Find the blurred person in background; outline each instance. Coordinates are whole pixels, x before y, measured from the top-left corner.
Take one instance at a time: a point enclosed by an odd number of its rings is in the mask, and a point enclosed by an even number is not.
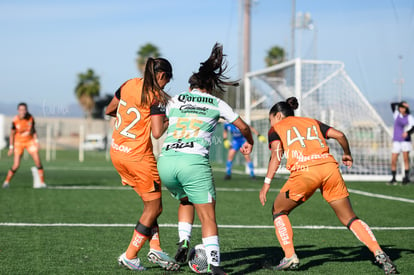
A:
[[[226,174],[224,178],[226,180],[231,180],[233,160],[236,154],[242,146],[246,141],[246,140],[238,128],[234,125],[230,123],[225,123],[223,131],[223,140],[224,140],[223,144],[226,149],[228,149],[228,154],[226,164]],[[254,166],[249,153],[242,156],[244,156],[249,172],[251,179],[255,179]],[[259,141],[263,143],[267,141],[265,137],[260,134],[254,127],[250,126],[251,131],[257,136]]]
[[[14,161],[12,166],[9,170],[2,186],[4,188],[8,188],[12,179],[20,165],[21,158],[25,148],[33,160],[37,169],[40,182],[35,184],[33,188],[46,188],[47,186],[44,181],[44,173],[42,164],[39,155],[39,142],[35,127],[35,121],[33,116],[28,111],[28,107],[26,103],[19,103],[17,107],[18,113],[13,119],[11,127],[11,132],[9,140],[9,147],[8,156],[14,155]]]
[[[404,165],[404,176],[402,182],[403,186],[404,185],[408,184],[410,180],[409,178],[410,170],[410,163],[409,154],[412,149],[411,135],[414,131],[414,121],[413,117],[410,113],[409,106],[406,101],[401,101],[403,102],[391,103],[391,107],[393,112],[394,121],[393,142],[391,164],[391,168],[392,178],[388,184],[391,185],[397,185],[396,177],[397,163],[399,154],[402,153],[403,157]]]

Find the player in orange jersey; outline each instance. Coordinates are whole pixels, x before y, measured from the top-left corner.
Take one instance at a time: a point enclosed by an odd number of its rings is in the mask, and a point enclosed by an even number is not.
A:
[[[126,251],[117,259],[120,265],[132,270],[145,270],[137,256],[145,242],[149,239],[150,245],[150,250],[147,256],[149,261],[157,264],[167,270],[176,270],[180,267],[167,253],[163,252],[160,246],[159,233],[157,218],[162,212],[161,192],[161,182],[158,174],[156,161],[152,150],[151,133],[156,138],[160,138],[169,124],[165,119],[165,105],[170,97],[162,90],[172,77],[172,65],[164,58],[148,58],[143,78],[134,78],[127,81],[117,90],[114,97],[106,109],[106,114],[116,117],[114,128],[110,153],[113,164],[120,175],[123,185],[128,185],[134,189],[141,198],[144,204],[144,210],[135,228],[132,239]]]
[[[293,232],[288,216],[291,211],[311,197],[316,190],[320,189],[322,195],[332,208],[342,224],[348,227],[360,241],[368,247],[384,270],[385,274],[396,274],[396,267],[379,245],[368,225],[357,217],[351,206],[348,190],[340,173],[337,162],[329,152],[329,147],[324,139],[331,138],[336,139],[341,146],[344,152],[342,159],[343,164],[351,168],[353,161],[347,138],[343,133],[314,119],[294,116],[294,110],[298,108],[298,101],[294,96],[285,101],[279,102],[272,107],[269,113],[271,128],[269,132],[269,146],[271,150],[271,156],[266,177],[259,196],[263,206],[266,202],[266,195],[269,190],[271,181],[279,167],[282,159],[286,158],[286,167],[291,173],[289,178],[280,191],[273,204],[273,217],[276,235],[285,255],[281,262],[273,269],[278,270],[298,269],[299,260],[295,252],[293,241]]]
[[[43,188],[47,187],[44,182],[43,167],[39,156],[38,149],[39,148],[37,135],[35,127],[35,122],[33,116],[28,111],[27,103],[21,103],[17,105],[18,114],[13,119],[11,129],[8,156],[14,155],[14,161],[12,166],[9,170],[5,180],[2,186],[4,188],[8,188],[10,181],[16,172],[20,165],[21,158],[25,148],[31,156],[37,168],[40,179],[40,184],[35,185],[34,188]]]

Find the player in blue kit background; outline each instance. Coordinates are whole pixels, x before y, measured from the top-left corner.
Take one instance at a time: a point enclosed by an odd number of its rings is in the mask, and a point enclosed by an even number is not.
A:
[[[246,141],[244,137],[237,127],[230,123],[224,123],[223,137],[224,141],[223,144],[226,149],[229,149],[226,164],[226,171],[225,180],[231,180],[233,160],[236,154],[242,146]],[[246,163],[249,169],[250,178],[255,179],[254,166],[249,154],[245,154],[247,155],[243,155],[246,161]],[[257,135],[259,141],[266,144],[266,138],[259,133],[256,129],[250,126],[252,132]],[[231,142],[229,139],[229,134],[231,138]]]

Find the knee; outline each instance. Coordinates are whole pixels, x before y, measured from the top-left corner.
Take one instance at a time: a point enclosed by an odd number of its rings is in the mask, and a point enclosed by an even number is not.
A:
[[[288,210],[280,209],[275,209],[275,207],[273,204],[272,209],[273,220],[279,216],[284,215],[289,215],[289,211]]]
[[[290,213],[286,211],[282,211],[275,213],[276,212],[272,212],[273,216],[273,221],[280,216],[284,215],[288,216],[287,215]]]

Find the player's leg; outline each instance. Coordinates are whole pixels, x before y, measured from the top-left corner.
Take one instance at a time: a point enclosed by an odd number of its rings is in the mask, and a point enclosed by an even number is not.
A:
[[[396,272],[396,267],[382,250],[369,226],[363,221],[358,218],[352,208],[349,198],[349,194],[339,170],[331,168],[326,170],[331,172],[321,188],[322,195],[329,204],[342,224],[348,227],[360,241],[366,245],[380,263],[387,274],[392,274]]]
[[[194,204],[196,210],[201,223],[202,229],[202,241],[206,251],[207,258],[207,262],[209,266],[208,273],[213,274],[227,274],[220,268],[220,248],[219,243],[218,230],[216,221],[215,208],[215,201],[210,203],[200,204]]]
[[[32,147],[28,147],[28,151],[33,160],[38,171],[38,173],[40,180],[41,186],[39,187],[46,187],[46,185],[44,179],[44,172],[43,168],[38,151],[37,146],[30,146]]]
[[[402,181],[403,186],[404,185],[409,183],[410,165],[409,151],[404,151],[402,152],[404,163],[404,177]]]
[[[189,251],[193,224],[194,220],[194,205],[188,201],[188,196],[180,200],[178,211],[178,231],[179,237],[178,248],[175,256],[175,260],[180,263],[183,263],[187,261],[188,251]]]
[[[273,268],[276,270],[297,269],[299,265],[299,260],[296,255],[293,242],[293,231],[288,215],[293,209],[297,207],[301,203],[288,198],[287,197],[286,192],[281,191],[276,198],[274,202],[272,211],[273,215],[273,220],[275,228],[275,233],[282,249],[284,252],[284,257],[279,264]]]
[[[130,162],[123,160],[119,160],[112,158],[115,167],[121,175],[123,183],[131,186],[141,198],[144,204],[144,208],[141,216],[136,226],[131,240],[125,253],[120,256],[119,261],[120,264],[134,270],[142,270],[146,269],[141,264],[137,256],[140,251],[147,240],[153,238],[153,242],[158,242],[159,248],[159,235],[157,223],[157,217],[162,213],[161,190],[161,184],[156,167],[155,158],[153,156],[146,158],[144,156],[141,162]],[[150,261],[159,265],[168,270],[177,270],[179,267],[174,260],[161,250],[151,249],[147,256]],[[142,171],[146,171],[144,174]]]
[[[396,174],[397,166],[398,156],[401,151],[401,143],[399,142],[394,141],[392,145],[391,165],[391,170],[392,178],[388,184],[392,185],[396,185],[397,183],[396,178]]]
[[[393,274],[397,273],[395,264],[393,263],[379,245],[373,233],[368,225],[363,221],[358,218],[352,209],[350,201],[348,197],[328,202],[334,211],[341,223],[345,225],[361,242],[367,246],[369,250],[373,253],[376,260],[382,267],[384,270],[385,274]]]
[[[225,179],[231,179],[232,171],[232,166],[234,158],[237,152],[233,147],[229,149],[226,164],[226,172]]]
[[[191,160],[187,162],[185,155],[171,156],[162,155],[158,160],[157,165],[159,174],[163,184],[169,190],[173,197],[180,201],[178,212],[178,232],[179,238],[177,251],[175,256],[175,260],[180,263],[186,262],[189,248],[190,248],[190,243],[193,220],[194,220],[194,207],[188,200],[188,198],[178,177],[182,169],[184,173],[189,170],[189,165],[196,163]],[[176,160],[180,157],[180,161]],[[188,173],[195,173],[191,171]]]
[[[255,179],[254,167],[253,163],[249,154],[248,155],[244,155],[245,160],[249,170],[250,177],[253,179]]]
[[[213,181],[212,170],[208,158],[198,155],[194,155],[192,156],[186,157],[186,165],[182,170],[180,174],[179,179],[189,200],[193,203],[200,221],[202,229],[202,238],[203,244],[206,250],[208,266],[209,266],[208,273],[213,274],[226,274],[220,266],[220,250],[218,232],[216,220],[215,206],[216,200],[216,193]]]
[[[11,168],[9,169],[6,177],[2,186],[4,188],[8,188],[11,180],[17,171],[20,165],[20,163],[23,152],[24,149],[22,148],[15,147],[14,150],[13,160],[13,164]]]

